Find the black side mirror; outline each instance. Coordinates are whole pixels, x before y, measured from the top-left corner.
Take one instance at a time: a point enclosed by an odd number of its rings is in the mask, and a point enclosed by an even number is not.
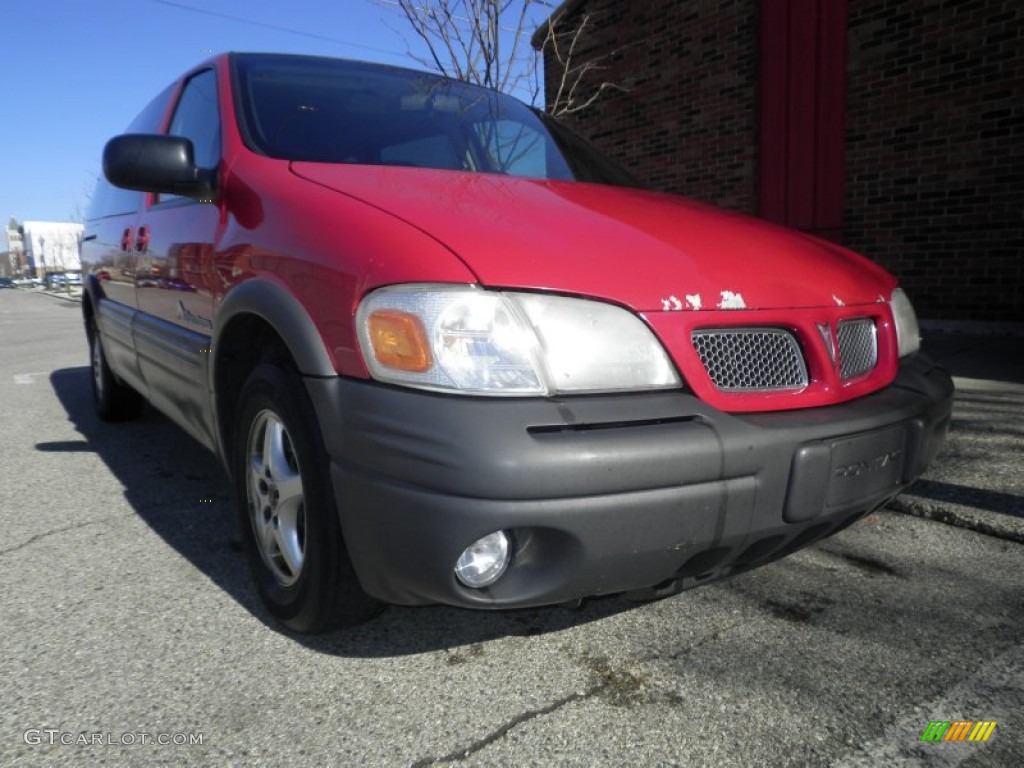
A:
[[[141,134],[124,134],[107,141],[103,154],[103,172],[107,179],[116,187],[155,193],[172,194],[197,199],[213,199],[216,185],[216,171],[195,166],[193,145],[190,139],[176,136]]]

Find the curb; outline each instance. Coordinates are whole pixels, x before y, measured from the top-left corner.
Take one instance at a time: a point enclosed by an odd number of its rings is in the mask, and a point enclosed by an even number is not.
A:
[[[1003,520],[999,516],[982,513],[967,507],[956,507],[928,501],[909,495],[906,492],[887,504],[885,509],[938,522],[954,527],[969,530],[1006,541],[1024,544],[1024,524],[1016,527]]]
[[[37,295],[43,295],[62,300],[71,302],[80,303],[81,299],[81,293],[75,294],[67,294],[65,293],[61,294],[49,292],[42,290],[36,291],[34,290],[30,292]]]

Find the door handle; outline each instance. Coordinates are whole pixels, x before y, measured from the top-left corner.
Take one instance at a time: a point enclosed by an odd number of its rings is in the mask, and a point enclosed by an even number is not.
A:
[[[120,242],[121,250],[125,252],[130,251],[132,238],[132,227],[128,227],[123,230]]]
[[[147,250],[149,242],[149,228],[145,225],[139,227],[135,242],[135,251],[141,253]]]

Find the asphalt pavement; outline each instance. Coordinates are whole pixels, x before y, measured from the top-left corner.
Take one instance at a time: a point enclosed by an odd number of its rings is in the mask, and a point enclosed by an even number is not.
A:
[[[892,503],[889,508],[1024,544],[1024,334],[963,332],[931,330],[925,333],[922,348],[953,375],[956,391],[953,419],[946,445],[926,474]]]
[[[386,609],[378,618],[353,630],[314,637],[295,637],[272,622],[255,596],[239,547],[229,484],[214,458],[151,407],[136,422],[101,424],[91,408],[86,346],[77,303],[50,293],[0,290],[0,414],[4,428],[0,456],[0,610],[0,767],[89,765],[456,766],[960,766],[1024,766],[1024,545],[1019,540],[1023,407],[1020,337],[927,333],[925,347],[954,373],[959,388],[949,444],[925,478],[894,503],[902,512],[881,510],[834,536],[771,565],[660,601],[637,605],[616,597],[586,601],[582,607],[489,613],[438,607]],[[920,738],[930,722],[960,719],[998,723],[986,743],[925,743]]]

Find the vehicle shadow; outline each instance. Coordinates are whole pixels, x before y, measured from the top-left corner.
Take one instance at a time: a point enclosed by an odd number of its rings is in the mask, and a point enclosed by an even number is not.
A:
[[[385,657],[457,648],[507,636],[535,635],[558,631],[628,610],[637,604],[618,598],[593,599],[572,610],[560,607],[498,612],[482,612],[439,606],[416,608],[388,606],[374,619],[356,628],[318,636],[296,635],[278,625],[262,607],[251,581],[236,528],[233,496],[229,479],[216,457],[149,405],[138,419],[120,424],[103,424],[95,414],[91,398],[90,369],[86,366],[56,370],[49,377],[54,391],[83,440],[37,443],[36,450],[52,452],[95,451],[122,485],[125,499],[144,522],[177,552],[268,627],[318,652],[357,657]]]
[[[927,479],[918,479],[912,487],[913,494],[930,500],[950,503],[1010,516],[1024,517],[1024,497],[1014,494],[960,484]]]

